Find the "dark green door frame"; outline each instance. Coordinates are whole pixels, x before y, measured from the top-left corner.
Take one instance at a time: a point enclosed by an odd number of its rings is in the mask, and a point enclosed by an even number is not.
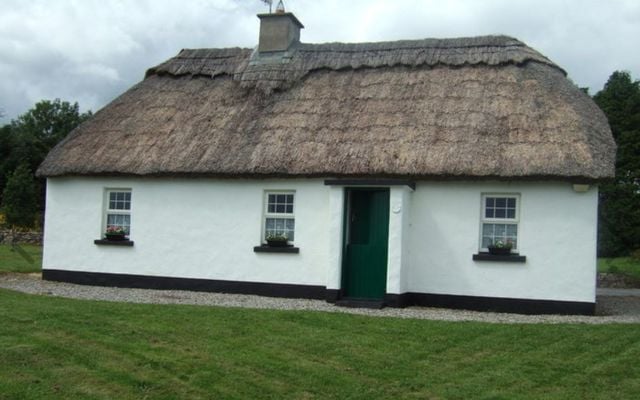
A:
[[[342,296],[349,298],[382,300],[386,292],[388,246],[389,216],[389,188],[346,188],[345,196],[342,276]]]

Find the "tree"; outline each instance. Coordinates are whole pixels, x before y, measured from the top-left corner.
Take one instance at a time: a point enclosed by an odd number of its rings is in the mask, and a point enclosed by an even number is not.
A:
[[[92,115],[90,111],[86,113],[80,113],[78,103],[71,104],[67,102],[56,99],[52,101],[44,100],[39,102],[31,109],[0,129],[0,193],[3,193],[8,178],[16,169],[19,165],[25,163],[31,171],[35,171],[51,149],[73,129]],[[37,198],[40,208],[44,208],[44,180],[37,180]]]
[[[609,121],[615,141],[617,141],[622,133],[640,129],[640,81],[632,81],[630,73],[625,71],[615,71],[609,78],[603,89],[595,94],[593,98],[606,115]]]
[[[0,128],[0,195],[5,186],[5,178],[6,164],[11,154],[13,144],[10,125],[6,125]],[[1,202],[1,196],[0,199]]]
[[[80,114],[78,102],[73,104],[56,99],[52,101],[43,100],[35,104],[33,108],[21,115],[11,123],[12,132],[19,138],[20,144],[16,147],[20,153],[20,162],[27,161],[31,169],[35,171],[46,155],[56,144],[67,136],[69,132],[92,115],[91,111]]]
[[[32,172],[26,164],[21,164],[8,179],[3,195],[2,210],[5,215],[5,219],[8,224],[12,226],[27,227],[32,227],[35,221],[37,212],[35,185]]]
[[[9,175],[14,171],[17,166],[17,158],[13,157],[12,154],[15,147],[15,141],[12,134],[11,125],[4,125],[0,130],[0,205],[2,202],[2,194],[6,185],[6,181]]]
[[[625,255],[632,251],[640,249],[640,82],[632,80],[631,75],[627,72],[616,71],[611,75],[604,88],[593,97],[595,101],[607,116],[614,137],[618,147],[616,158],[616,176],[613,182],[602,184],[600,190],[599,225],[599,253],[604,256]]]

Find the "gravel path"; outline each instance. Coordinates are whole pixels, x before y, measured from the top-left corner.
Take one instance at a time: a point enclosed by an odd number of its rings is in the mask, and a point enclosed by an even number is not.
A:
[[[597,316],[528,315],[482,312],[421,307],[395,308],[385,308],[381,310],[359,309],[338,307],[321,300],[287,299],[245,295],[166,290],[132,289],[79,285],[41,280],[40,274],[21,274],[8,273],[0,275],[0,288],[9,289],[32,294],[81,299],[121,302],[163,304],[184,304],[227,307],[241,307],[259,309],[304,310],[357,314],[381,317],[391,317],[454,321],[477,321],[495,323],[587,323],[592,324],[615,323],[640,323],[640,292],[632,292],[621,295],[617,292],[599,295],[597,301]]]

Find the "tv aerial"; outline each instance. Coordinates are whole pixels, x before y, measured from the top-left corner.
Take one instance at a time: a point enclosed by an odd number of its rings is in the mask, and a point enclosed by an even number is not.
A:
[[[276,7],[276,13],[284,13],[285,11],[284,3],[283,0],[279,0]],[[260,0],[264,3],[269,5],[269,13],[272,13],[272,6],[273,0]]]

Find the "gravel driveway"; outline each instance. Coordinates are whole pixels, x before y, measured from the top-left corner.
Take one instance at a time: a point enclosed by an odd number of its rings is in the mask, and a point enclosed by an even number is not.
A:
[[[81,299],[139,303],[168,304],[184,304],[227,307],[242,307],[259,309],[304,310],[357,314],[381,317],[394,317],[452,321],[477,321],[495,323],[587,323],[592,324],[615,323],[640,323],[640,290],[622,292],[611,289],[605,291],[599,290],[597,300],[597,316],[527,315],[456,310],[423,307],[393,308],[385,308],[381,310],[359,309],[337,307],[322,300],[286,299],[245,295],[197,292],[170,290],[131,289],[80,285],[42,280],[39,274],[23,274],[7,273],[0,275],[0,288],[9,289],[32,294]]]

